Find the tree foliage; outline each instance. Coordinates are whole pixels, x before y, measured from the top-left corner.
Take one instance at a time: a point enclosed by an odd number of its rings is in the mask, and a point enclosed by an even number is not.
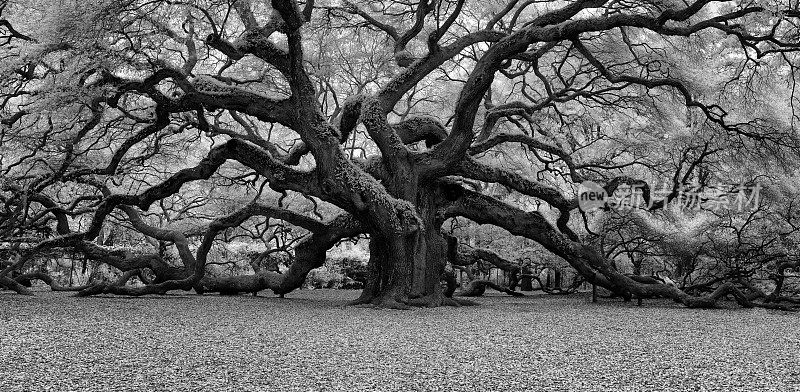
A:
[[[324,264],[326,251],[342,239],[366,233],[370,238],[369,278],[358,303],[390,306],[457,304],[439,284],[447,267],[481,259],[518,272],[520,260],[508,260],[489,249],[466,250],[442,230],[451,218],[492,225],[536,243],[537,250],[561,258],[586,280],[624,298],[666,296],[692,307],[709,307],[730,293],[742,306],[784,307],[787,271],[797,267],[795,167],[800,149],[795,119],[799,10],[774,1],[625,1],[579,0],[566,2],[433,0],[416,2],[374,1],[217,0],[56,2],[18,0],[0,5],[2,200],[0,236],[13,255],[0,274],[0,284],[23,291],[10,273],[35,267],[37,254],[50,249],[71,249],[123,271],[121,280],[93,284],[79,293],[150,294],[171,290],[287,292],[301,285],[309,271]],[[258,271],[255,275],[218,278],[206,274],[209,251],[240,233],[293,254],[288,271]],[[650,204],[636,210],[580,210],[580,183],[597,182],[608,194],[634,186]],[[690,211],[673,208],[697,194],[736,195],[735,184],[764,186],[764,197],[752,209],[708,208],[708,196],[700,196]],[[155,243],[158,251],[121,254],[97,240],[117,226]],[[272,242],[276,228],[271,222],[295,229],[291,244]],[[645,261],[678,284],[639,277]],[[156,278],[138,287],[125,282],[146,269]],[[173,248],[181,262],[166,263],[163,248]]]

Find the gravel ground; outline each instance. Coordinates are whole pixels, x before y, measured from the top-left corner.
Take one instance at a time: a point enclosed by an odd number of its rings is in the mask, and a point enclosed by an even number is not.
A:
[[[342,307],[357,291],[304,290],[291,293],[284,299],[246,296],[234,297],[177,295],[130,298],[109,297],[73,298],[65,293],[42,292],[31,298],[0,291],[0,391],[152,391],[357,391],[361,390],[402,391],[718,391],[800,390],[800,315],[761,310],[732,309],[699,311],[684,309],[665,301],[647,301],[644,307],[608,300],[592,305],[586,296],[532,296],[521,298],[491,295],[480,300],[483,306],[399,311]]]

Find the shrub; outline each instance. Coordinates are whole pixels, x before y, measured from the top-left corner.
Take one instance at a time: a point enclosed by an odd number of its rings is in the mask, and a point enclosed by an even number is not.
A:
[[[340,288],[345,278],[345,276],[337,272],[331,271],[326,267],[321,267],[311,271],[306,278],[305,286],[316,289],[327,288]]]
[[[339,266],[341,273],[352,280],[361,284],[361,288],[366,283],[367,277],[367,261],[361,259],[350,257],[344,257],[333,261],[333,264]]]

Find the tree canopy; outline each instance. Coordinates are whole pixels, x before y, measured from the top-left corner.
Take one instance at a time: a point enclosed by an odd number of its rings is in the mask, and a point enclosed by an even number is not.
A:
[[[0,186],[0,242],[6,251],[0,284],[24,293],[21,279],[53,280],[36,267],[39,254],[67,249],[122,271],[120,280],[95,282],[80,288],[82,296],[103,293],[139,295],[179,290],[286,293],[299,287],[310,271],[324,264],[328,250],[344,239],[367,234],[370,252],[366,287],[355,303],[390,307],[458,305],[441,283],[448,270],[482,260],[519,275],[521,262],[498,249],[468,247],[448,222],[499,227],[506,238],[525,238],[529,246],[569,264],[582,279],[624,298],[669,297],[690,307],[711,307],[730,294],[743,306],[789,308],[796,302],[787,279],[800,264],[797,245],[797,165],[800,151],[795,96],[800,9],[778,1],[485,1],[477,3],[464,0],[382,1],[249,0],[115,1],[12,0],[0,3]],[[270,243],[280,234],[291,261],[287,270],[223,277],[208,276],[210,250],[238,235]],[[153,244],[149,251],[126,251],[107,239],[118,230]],[[581,208],[588,183],[607,196],[597,209]],[[658,276],[643,276],[642,264],[650,263]],[[628,205],[608,203],[615,194],[619,201],[640,199]],[[179,260],[168,260],[166,248],[174,249]],[[128,284],[137,275],[145,284]]]

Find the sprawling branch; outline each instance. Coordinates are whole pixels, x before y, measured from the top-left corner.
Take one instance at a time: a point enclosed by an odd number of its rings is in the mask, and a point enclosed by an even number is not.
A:
[[[513,142],[525,145],[532,149],[540,150],[554,155],[561,159],[569,169],[572,181],[579,183],[584,181],[584,177],[579,174],[577,170],[580,166],[575,164],[571,156],[568,152],[557,146],[551,145],[536,139],[527,135],[519,134],[513,134],[501,133],[472,145],[468,151],[470,155],[475,155],[488,150],[500,144],[504,143]]]
[[[256,171],[266,179],[272,187],[281,190],[293,190],[313,195],[321,195],[316,178],[313,173],[297,171],[276,161],[265,151],[250,143],[234,139],[212,149],[206,157],[196,166],[180,170],[169,178],[137,195],[108,194],[98,207],[86,231],[70,233],[42,241],[26,251],[23,261],[43,250],[58,247],[72,247],[93,239],[97,236],[108,214],[119,206],[136,206],[146,211],[153,202],[165,198],[178,192],[184,184],[197,180],[210,178],[224,162],[230,159],[236,160]]]
[[[637,15],[620,13],[607,16],[586,18],[567,21],[572,16],[585,9],[600,6],[605,2],[589,1],[579,1],[561,9],[544,15],[517,31],[503,38],[487,50],[478,61],[461,91],[455,106],[452,130],[447,138],[434,149],[438,161],[447,168],[456,167],[473,141],[475,116],[482,100],[492,83],[495,73],[500,70],[503,62],[524,51],[531,45],[540,42],[556,42],[568,39],[580,43],[576,40],[581,34],[604,31],[623,26],[637,27],[668,35],[688,36],[705,28],[721,28],[724,22],[764,10],[757,7],[744,9],[734,14],[728,14],[716,19],[711,24],[707,21],[696,23],[687,28],[666,27],[667,22],[678,16],[688,18],[699,11],[695,3],[683,9],[667,11],[658,16]],[[693,100],[688,90],[682,90],[683,86],[667,79],[648,83],[665,84],[680,90],[687,99],[687,105],[697,107],[699,103]],[[715,115],[709,108],[707,113],[719,123],[724,124],[719,114]],[[722,29],[726,34],[734,34],[730,29]],[[639,78],[635,82],[643,82]]]
[[[672,298],[689,307],[706,308],[716,306],[717,301],[727,295],[733,295],[740,305],[748,307],[757,306],[775,308],[785,308],[777,305],[753,302],[740,290],[731,283],[724,284],[708,295],[700,297],[691,296],[673,285],[640,283],[617,271],[607,262],[601,254],[591,247],[571,240],[559,232],[538,212],[525,212],[490,197],[463,189],[461,195],[442,212],[446,217],[462,216],[482,224],[492,224],[505,229],[512,233],[534,240],[553,253],[563,258],[588,281],[627,297],[632,295],[640,298],[659,297]],[[458,186],[449,183],[449,187]]]
[[[295,257],[289,269],[283,273],[272,271],[259,271],[254,275],[250,275],[226,277],[208,277],[199,283],[198,292],[213,291],[228,293],[245,292],[256,292],[269,289],[278,294],[285,294],[301,286],[309,272],[313,269],[324,265],[327,250],[344,238],[352,237],[364,232],[365,228],[362,224],[348,214],[338,216],[329,222],[324,224],[312,219],[289,211],[252,205],[229,216],[217,220],[211,225],[204,240],[204,244],[219,231],[228,227],[233,227],[241,223],[246,215],[269,214],[277,213],[276,216],[306,228],[312,231],[311,235],[299,243],[295,249]]]
[[[565,198],[559,189],[527,178],[517,173],[494,166],[482,164],[469,158],[462,162],[460,169],[457,173],[465,177],[482,181],[502,184],[523,194],[541,199],[560,211],[560,215],[557,224],[560,231],[573,239],[577,239],[577,235],[569,228],[568,224],[570,216],[570,212],[578,206],[577,200]]]

